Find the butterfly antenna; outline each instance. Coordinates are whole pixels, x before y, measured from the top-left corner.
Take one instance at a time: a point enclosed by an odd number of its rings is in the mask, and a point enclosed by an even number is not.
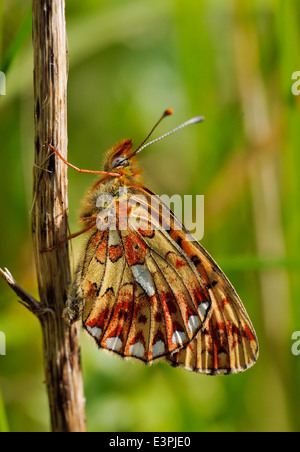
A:
[[[160,122],[167,116],[173,113],[173,111],[171,110],[166,110],[160,119],[153,128],[147,137],[135,151],[128,157],[127,156],[127,160],[140,152],[147,147],[163,139],[176,132],[189,125],[199,123],[204,121],[204,116],[198,116],[191,119],[178,126],[174,129],[159,137],[153,140],[146,144],[145,143],[151,135]]]
[[[150,137],[154,131],[164,118],[168,116],[173,114],[173,110],[171,109],[166,109],[163,114],[151,130],[149,134],[147,136],[143,141],[135,150],[127,159],[127,160],[133,156],[137,154],[142,147]]]

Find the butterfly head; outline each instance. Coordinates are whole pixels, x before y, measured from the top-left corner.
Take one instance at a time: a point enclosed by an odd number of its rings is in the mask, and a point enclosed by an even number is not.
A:
[[[132,154],[132,140],[123,140],[115,146],[110,149],[107,154],[104,166],[104,170],[110,172],[116,172],[128,177],[136,175],[137,171],[136,164],[136,160]]]

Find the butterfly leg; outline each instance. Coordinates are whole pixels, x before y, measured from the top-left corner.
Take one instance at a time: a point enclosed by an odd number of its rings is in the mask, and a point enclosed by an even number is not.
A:
[[[67,242],[72,239],[84,233],[93,228],[96,224],[97,223],[93,223],[84,229],[67,237],[67,238],[48,248],[44,249],[40,251],[42,253],[51,251],[59,247]]]
[[[109,176],[117,177],[121,177],[121,174],[117,173],[102,171],[89,170],[81,169],[71,164],[65,160],[59,152],[59,151],[54,148],[50,143],[49,146],[64,163],[68,166],[72,168],[81,173],[98,174]]]

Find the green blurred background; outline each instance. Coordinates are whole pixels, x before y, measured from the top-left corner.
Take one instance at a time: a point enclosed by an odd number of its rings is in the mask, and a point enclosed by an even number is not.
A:
[[[243,374],[212,378],[169,367],[162,363],[148,367],[127,362],[99,351],[82,333],[81,339],[88,431],[296,431],[300,429],[300,358],[291,354],[292,333],[300,329],[300,256],[299,172],[300,168],[299,97],[292,95],[292,74],[300,69],[300,5],[298,0],[102,0],[67,0],[66,10],[70,55],[68,97],[69,161],[82,168],[101,169],[105,150],[122,138],[133,138],[135,144],[139,144],[165,108],[173,108],[175,113],[161,125],[155,137],[197,114],[205,115],[206,123],[191,127],[147,149],[139,157],[146,185],[159,194],[205,194],[205,235],[202,243],[226,272],[240,295],[256,328],[260,343],[260,358],[254,367]],[[6,73],[6,96],[0,96],[0,163],[1,237],[0,266],[9,268],[16,279],[27,291],[37,296],[37,290],[30,231],[30,212],[32,203],[33,109],[31,26],[31,0],[0,0],[0,70]],[[38,321],[20,305],[4,281],[0,281],[0,330],[6,334],[7,356],[0,356],[0,431],[49,431],[49,418],[43,372],[41,334]],[[73,233],[79,230],[77,218],[81,198],[95,177],[69,170],[70,228]],[[83,239],[77,238],[72,243],[72,264],[76,263]]]

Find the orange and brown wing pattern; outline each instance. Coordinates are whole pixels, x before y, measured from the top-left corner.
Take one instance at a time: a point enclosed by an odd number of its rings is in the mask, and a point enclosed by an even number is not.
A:
[[[179,246],[186,258],[197,270],[205,287],[209,294],[211,305],[209,316],[193,340],[186,346],[166,357],[167,361],[174,366],[180,366],[193,371],[213,375],[235,373],[246,370],[256,362],[258,354],[258,343],[254,329],[245,309],[235,290],[225,275],[207,252],[191,235],[177,218],[155,194],[145,189],[150,194],[159,200],[160,217],[171,215],[170,226],[167,232],[172,242]],[[154,217],[159,216],[154,213]]]
[[[184,237],[175,230],[169,233],[175,237],[181,236],[180,242],[184,251],[192,260],[208,289],[212,305],[210,316],[207,322],[188,346],[171,355],[166,359],[174,366],[184,367],[189,370],[210,375],[237,373],[246,370],[256,362],[258,354],[258,343],[254,329],[245,309],[234,288],[214,261],[201,245],[185,241]]]
[[[187,345],[204,325],[209,314],[211,303],[209,293],[198,272],[182,250],[170,238],[168,233],[155,223],[148,211],[140,205],[136,208],[132,207],[127,229],[92,231],[86,247],[85,255],[77,270],[78,284],[73,285],[76,293],[73,298],[83,300],[82,316],[84,327],[100,347],[114,352],[124,357],[135,357],[147,363],[153,360],[174,352]]]
[[[135,357],[147,363],[162,357],[172,366],[181,366],[194,371],[213,375],[239,372],[253,365],[258,355],[258,344],[255,332],[245,309],[236,292],[224,274],[203,247],[196,241],[159,197],[145,187],[140,186],[139,171],[136,167],[135,155],[148,145],[165,137],[187,125],[202,121],[204,117],[196,117],[150,143],[144,144],[146,140],[132,153],[132,140],[124,140],[109,151],[104,168],[108,173],[93,185],[86,198],[81,220],[86,227],[83,232],[89,231],[89,236],[70,291],[63,316],[70,325],[81,317],[84,328],[100,347],[114,352],[124,357]],[[61,157],[64,162],[81,172],[100,173],[104,172],[81,170],[69,164]],[[167,110],[152,130],[151,134],[160,121],[172,111]],[[110,214],[115,211],[117,220],[114,225]]]
[[[91,231],[82,260],[77,270],[74,286],[69,298],[70,312],[77,317],[80,305],[84,327],[99,346],[125,357],[134,357],[148,363],[155,359],[163,357],[173,366],[180,366],[193,371],[214,375],[240,372],[255,363],[258,353],[258,345],[255,332],[243,305],[231,284],[211,257],[199,243],[191,240],[192,236],[163,202],[146,188],[134,187],[129,190],[131,205],[120,198],[117,203],[118,229],[100,231],[96,228]],[[151,200],[149,195],[154,196],[158,202],[149,210]],[[124,218],[128,221],[124,228]]]

